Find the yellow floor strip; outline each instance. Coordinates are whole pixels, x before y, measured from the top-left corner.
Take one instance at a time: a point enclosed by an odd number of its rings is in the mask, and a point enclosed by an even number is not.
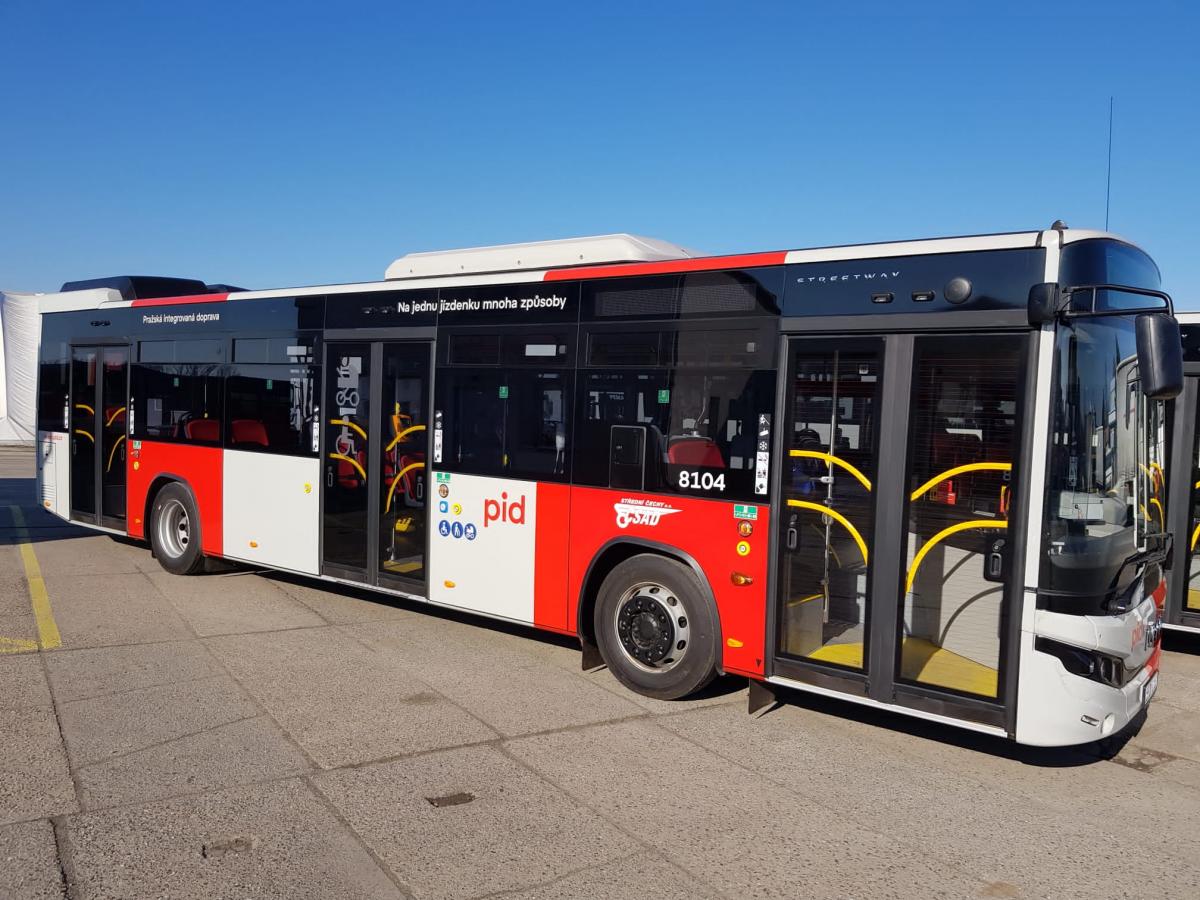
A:
[[[847,643],[845,644],[828,644],[821,647],[809,654],[809,658],[821,661],[828,662],[861,669],[863,664],[863,647],[861,643]]]
[[[44,650],[54,649],[61,646],[61,636],[51,608],[50,602],[39,564],[33,549],[22,511],[18,506],[10,506],[13,518],[18,534],[19,545],[38,631],[40,648]]]
[[[1187,607],[1190,609],[1200,609],[1200,590],[1188,588]]]
[[[998,674],[996,670],[975,661],[939,647],[923,638],[905,638],[900,672],[903,678],[990,697],[998,696]],[[863,661],[862,643],[828,644],[808,654],[809,658],[861,669]]]

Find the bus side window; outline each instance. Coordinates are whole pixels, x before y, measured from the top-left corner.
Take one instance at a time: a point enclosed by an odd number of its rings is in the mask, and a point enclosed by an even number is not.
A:
[[[134,438],[182,443],[219,444],[221,440],[223,377],[215,372],[219,367],[203,364],[139,365],[134,367],[133,377],[134,417]]]
[[[312,456],[316,454],[312,439],[320,371],[311,366],[255,365],[235,364],[226,382],[226,446],[230,449],[298,456]]]
[[[443,468],[471,474],[557,481],[568,478],[570,372],[519,368],[467,368],[443,367],[438,370],[438,408],[443,414]]]
[[[638,481],[646,491],[675,492],[738,499],[754,499],[759,414],[771,415],[774,396],[774,374],[768,371],[730,369],[717,371],[615,370],[581,372],[580,431],[575,460],[575,482],[588,485],[629,488]],[[638,464],[629,456],[640,447],[644,459]],[[629,428],[637,428],[642,436],[635,440]]]

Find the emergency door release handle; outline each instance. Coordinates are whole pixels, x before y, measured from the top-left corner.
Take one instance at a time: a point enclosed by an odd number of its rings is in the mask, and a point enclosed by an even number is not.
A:
[[[1005,560],[1006,540],[1002,538],[993,541],[984,557],[984,579],[991,582],[1003,582],[1005,573]]]

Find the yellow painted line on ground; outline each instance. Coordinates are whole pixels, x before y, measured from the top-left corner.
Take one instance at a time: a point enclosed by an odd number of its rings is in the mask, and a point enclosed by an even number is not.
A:
[[[0,654],[26,653],[38,650],[39,646],[37,642],[28,640],[11,638],[0,637]]]
[[[39,564],[35,554],[21,508],[15,505],[10,507],[18,535],[19,545],[39,637],[38,643],[43,650],[53,649],[61,646],[61,636],[52,611],[49,598]]]

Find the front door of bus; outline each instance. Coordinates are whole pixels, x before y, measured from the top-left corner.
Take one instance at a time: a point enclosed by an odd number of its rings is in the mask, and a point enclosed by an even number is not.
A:
[[[426,593],[426,468],[431,349],[426,342],[331,342],[326,344],[323,467],[324,475],[322,553],[325,574],[422,595]]]
[[[1200,630],[1200,426],[1200,361],[1189,360],[1185,364],[1185,382],[1183,391],[1174,402],[1171,416],[1172,442],[1167,471],[1170,487],[1166,508],[1170,531],[1174,536],[1172,567],[1169,572],[1164,618],[1166,625]],[[1185,337],[1185,348],[1191,349],[1189,342]]]
[[[72,347],[71,367],[70,506],[72,519],[124,531],[126,512],[126,446],[129,350],[125,346]]]
[[[786,394],[775,656],[776,674],[888,702],[928,709],[952,709],[954,715],[1002,725],[1011,611],[1018,608],[1019,586],[1013,583],[1008,527],[1013,504],[1028,340],[1024,336],[998,335],[791,339]]]

